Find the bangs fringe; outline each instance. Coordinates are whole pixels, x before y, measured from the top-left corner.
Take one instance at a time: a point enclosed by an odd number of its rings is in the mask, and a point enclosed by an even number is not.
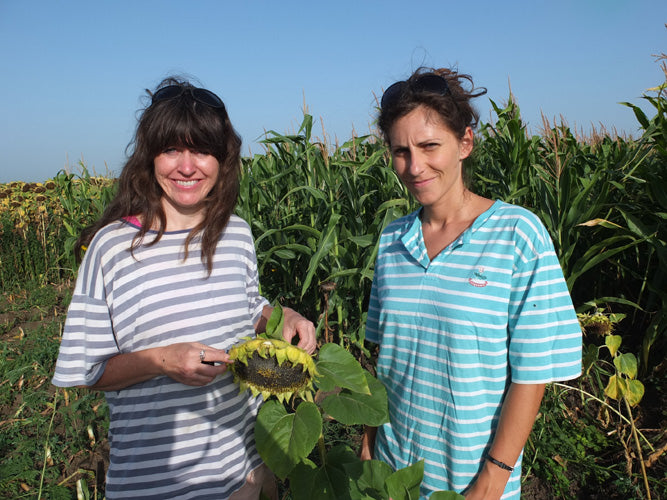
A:
[[[218,158],[225,158],[225,150],[224,126],[220,117],[216,111],[207,106],[194,101],[189,102],[185,99],[181,99],[179,105],[166,107],[161,110],[162,117],[153,123],[162,123],[160,127],[147,131],[146,143],[154,146],[151,155],[156,156],[168,148],[176,146],[185,147],[197,151],[209,153]]]

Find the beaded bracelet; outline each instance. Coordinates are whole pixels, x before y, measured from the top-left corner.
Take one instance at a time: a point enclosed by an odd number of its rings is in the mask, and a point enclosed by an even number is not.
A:
[[[513,472],[514,468],[500,461],[495,459],[488,454],[487,453],[486,458],[486,459],[495,465],[503,469],[508,471]]]

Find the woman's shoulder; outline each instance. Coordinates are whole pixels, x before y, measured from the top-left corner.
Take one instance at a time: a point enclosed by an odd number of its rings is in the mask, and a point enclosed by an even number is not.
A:
[[[382,232],[382,236],[387,236],[399,233],[403,233],[409,230],[413,225],[415,220],[418,216],[421,209],[415,211],[399,218],[394,220],[388,224]]]
[[[507,226],[511,226],[514,231],[515,238],[532,242],[540,247],[545,245],[549,247],[551,242],[551,238],[545,225],[538,215],[534,213],[531,209],[521,206],[501,201],[498,200],[496,209],[492,216],[498,225]]]
[[[220,241],[233,242],[243,245],[253,245],[254,238],[249,223],[238,215],[232,214],[229,219],[220,237]]]
[[[118,238],[125,238],[128,236],[134,236],[137,231],[137,227],[122,219],[119,219],[104,226],[96,232],[91,241],[91,246],[95,244]]]
[[[231,214],[229,220],[225,229],[225,231],[237,233],[249,234],[251,233],[251,229],[249,224],[246,220],[235,214]]]
[[[513,221],[518,225],[527,225],[540,228],[544,227],[542,220],[531,209],[518,205],[513,204],[498,200],[496,203],[495,215],[497,219],[508,221]]]

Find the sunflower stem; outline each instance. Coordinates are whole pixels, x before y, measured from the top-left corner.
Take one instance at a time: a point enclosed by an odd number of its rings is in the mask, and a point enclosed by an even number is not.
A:
[[[326,461],[326,452],[323,433],[320,433],[320,435],[318,439],[318,448],[322,465],[325,465]]]

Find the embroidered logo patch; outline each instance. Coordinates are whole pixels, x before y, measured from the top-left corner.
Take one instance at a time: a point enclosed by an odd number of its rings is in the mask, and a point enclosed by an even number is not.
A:
[[[470,284],[476,287],[483,287],[487,286],[488,282],[486,275],[484,273],[484,268],[480,267],[473,274],[468,280]]]

